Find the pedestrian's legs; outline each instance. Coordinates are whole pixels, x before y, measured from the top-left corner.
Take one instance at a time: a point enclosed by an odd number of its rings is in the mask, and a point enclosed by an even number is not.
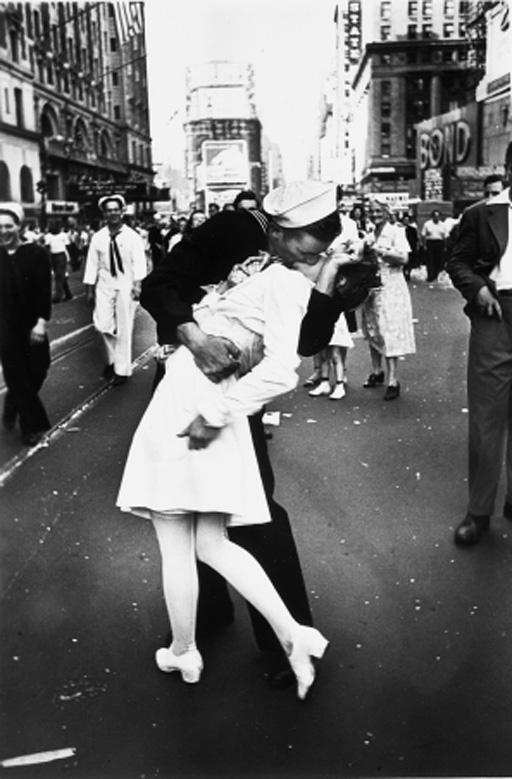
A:
[[[393,386],[397,384],[397,373],[398,357],[386,357],[387,375],[387,384]]]
[[[50,429],[50,424],[46,411],[38,394],[46,376],[50,362],[49,346],[47,338],[40,344],[31,345],[29,341],[29,333],[22,338],[13,340],[3,345],[2,350],[2,362],[5,382],[9,392],[12,396],[12,408],[14,403],[19,413],[20,425],[22,434],[38,433]]]
[[[130,376],[132,372],[131,361],[132,363],[132,338],[135,313],[137,303],[132,299],[130,290],[123,289],[118,292],[115,304],[116,332],[116,337],[114,351],[114,371],[119,376]]]
[[[347,348],[339,346],[331,346],[329,349],[332,362],[334,369],[336,383],[340,383],[346,380],[346,362]]]
[[[226,517],[218,514],[200,514],[197,521],[196,540],[196,549],[197,557],[212,567],[219,573],[255,608],[260,612],[272,627],[281,645],[285,650],[298,682],[298,696],[303,699],[314,680],[315,673],[310,656],[321,657],[328,643],[315,628],[299,625],[293,617],[265,572],[255,558],[242,548],[228,539],[225,527]]]
[[[65,274],[66,272],[67,257],[65,253],[56,253],[51,255],[51,262],[54,275],[54,289],[53,302],[60,302],[66,295],[65,288],[67,283]]]
[[[512,326],[507,324],[506,318],[512,323],[512,299],[501,299],[505,320],[500,321],[475,314],[472,319],[468,364],[469,456],[469,495],[468,512],[477,516],[492,515],[502,466],[505,437],[509,421],[510,394],[512,389]]]
[[[183,654],[195,646],[195,638],[198,585],[195,548],[195,517],[191,513],[186,515],[167,518],[154,518],[153,522],[161,551],[163,591],[173,637],[172,650],[177,655]]]
[[[8,390],[5,395],[2,417],[3,424],[5,428],[10,430],[14,428],[18,415],[18,407],[16,403],[15,397],[12,391]]]
[[[381,373],[382,367],[382,354],[371,345],[370,344],[370,354],[372,369],[372,373],[377,374]]]

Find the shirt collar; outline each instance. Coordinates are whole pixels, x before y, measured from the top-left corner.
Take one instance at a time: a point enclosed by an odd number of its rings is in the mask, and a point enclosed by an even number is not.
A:
[[[486,206],[493,206],[496,204],[506,204],[512,207],[512,202],[511,198],[512,196],[511,189],[509,186],[500,193],[486,202]]]

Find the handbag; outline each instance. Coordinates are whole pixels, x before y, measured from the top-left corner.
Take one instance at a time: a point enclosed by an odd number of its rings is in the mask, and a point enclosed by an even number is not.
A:
[[[364,302],[372,290],[381,286],[379,267],[376,253],[372,247],[364,244],[362,255],[357,261],[346,264],[339,269],[335,283],[335,298],[342,312],[353,310]]]

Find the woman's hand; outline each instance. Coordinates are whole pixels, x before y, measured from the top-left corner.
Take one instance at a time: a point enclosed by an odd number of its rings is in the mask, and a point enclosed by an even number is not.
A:
[[[197,450],[206,448],[219,435],[222,428],[208,426],[202,416],[198,415],[182,432],[177,435],[181,438],[184,437],[189,437],[188,448],[192,450]]]

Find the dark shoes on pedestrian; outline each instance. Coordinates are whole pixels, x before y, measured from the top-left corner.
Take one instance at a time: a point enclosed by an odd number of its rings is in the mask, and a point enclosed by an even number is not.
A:
[[[512,503],[505,501],[503,509],[503,517],[509,520],[512,520]]]
[[[2,420],[2,424],[3,428],[7,431],[13,431],[16,425],[17,417],[16,415],[11,416],[9,415],[3,415]]]
[[[42,439],[45,434],[45,431],[38,431],[40,432],[23,433],[21,439],[23,444],[32,447],[36,446]]]
[[[482,535],[488,531],[490,523],[490,517],[486,515],[478,516],[467,513],[466,517],[458,526],[455,531],[454,540],[457,545],[468,546],[478,543]]]
[[[107,380],[111,380],[114,376],[115,375],[114,370],[114,365],[112,364],[106,364],[102,372],[102,377]]]
[[[120,375],[114,373],[113,376],[112,386],[119,386],[123,385],[127,382],[129,377]]]
[[[370,373],[363,385],[364,388],[374,388],[384,383],[384,372],[382,371],[378,373]]]
[[[388,385],[385,392],[384,397],[384,401],[390,401],[398,398],[400,394],[400,384],[398,381],[396,385]]]

